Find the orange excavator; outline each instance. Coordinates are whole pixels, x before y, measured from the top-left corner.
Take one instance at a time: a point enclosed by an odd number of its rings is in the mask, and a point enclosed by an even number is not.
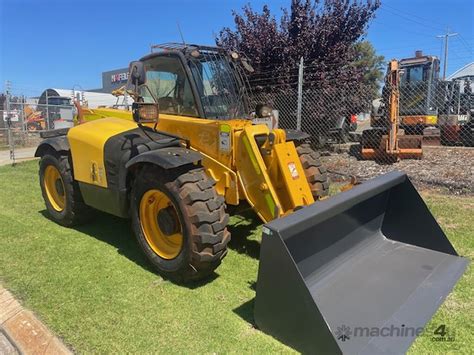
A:
[[[423,155],[422,144],[423,136],[419,135],[405,135],[403,131],[399,127],[399,101],[400,95],[399,88],[401,71],[397,60],[392,60],[388,66],[384,91],[389,90],[383,94],[383,99],[382,103],[384,107],[383,115],[386,119],[382,126],[364,130],[362,134],[361,145],[361,155],[363,159],[373,159],[385,162],[394,162],[400,159],[421,159]]]

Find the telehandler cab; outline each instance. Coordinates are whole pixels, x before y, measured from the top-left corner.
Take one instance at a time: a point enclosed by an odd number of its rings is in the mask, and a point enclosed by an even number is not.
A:
[[[95,208],[118,216],[131,218],[133,231],[143,252],[162,275],[180,281],[205,277],[214,271],[226,254],[230,235],[227,229],[228,217],[225,204],[237,205],[246,200],[265,224],[262,229],[262,239],[255,305],[255,321],[260,328],[300,351],[326,353],[403,353],[415,338],[415,333],[401,338],[377,338],[371,335],[346,341],[338,333],[339,328],[396,326],[423,327],[453,287],[467,265],[467,260],[459,257],[407,177],[400,173],[387,174],[330,198],[319,201],[328,191],[327,174],[318,156],[305,141],[308,136],[300,132],[272,129],[264,124],[253,124],[251,118],[271,118],[271,108],[259,104],[251,114],[243,70],[252,70],[250,64],[236,53],[217,48],[192,45],[167,44],[154,47],[158,51],[130,64],[128,91],[135,99],[131,112],[112,109],[79,109],[79,121],[90,121],[67,130],[53,132],[39,145],[36,155],[40,157],[40,182],[47,209],[52,219],[65,226],[71,226],[84,220]]]

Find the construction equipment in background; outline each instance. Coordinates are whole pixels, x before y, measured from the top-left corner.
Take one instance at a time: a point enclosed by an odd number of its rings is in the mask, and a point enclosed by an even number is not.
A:
[[[72,127],[74,124],[74,117],[73,106],[70,98],[56,96],[48,98],[47,104],[36,105],[36,111],[31,106],[27,105],[24,106],[24,112],[26,127],[27,131],[39,131]]]
[[[328,195],[329,184],[326,172],[317,153],[304,141],[309,137],[302,132],[271,129],[265,124],[253,124],[251,119],[272,116],[271,108],[262,103],[251,112],[245,90],[245,70],[251,70],[249,63],[237,53],[213,47],[172,43],[153,47],[159,50],[131,63],[128,88],[135,100],[131,111],[101,108],[88,111],[88,122],[50,136],[38,148],[35,156],[40,156],[40,182],[48,213],[58,223],[68,226],[81,221],[90,207],[122,217],[131,217],[133,229],[140,246],[152,265],[164,276],[178,281],[203,278],[212,274],[226,254],[230,235],[226,228],[229,218],[224,206],[248,203],[263,222],[270,222],[263,228],[259,275],[255,305],[255,319],[260,328],[294,347],[324,353],[335,348],[336,338],[328,331],[336,329],[333,322],[347,316],[349,321],[393,319],[409,324],[426,322],[462,274],[466,260],[448,255],[455,252],[409,182],[400,176],[382,177],[323,201],[317,201]],[[405,340],[402,344],[390,343],[389,351],[396,353],[408,346]],[[397,312],[396,304],[409,311],[420,306],[419,314]],[[402,192],[408,188],[409,199],[393,193],[397,189]],[[381,233],[401,243],[389,242]],[[416,220],[413,208],[423,219]],[[405,218],[405,211],[413,212],[410,218]],[[362,315],[374,313],[378,315],[371,318]],[[331,322],[329,328],[324,326],[324,320]],[[435,287],[426,287],[430,280]],[[414,292],[416,297],[406,298]]]
[[[399,67],[402,72],[400,84],[400,127],[409,135],[426,135],[427,142],[431,141],[435,144],[439,144],[438,116],[439,112],[438,102],[439,74],[440,67],[439,60],[436,56],[423,55],[422,51],[415,51],[415,58],[404,58],[399,61]]]
[[[70,97],[60,96],[47,96],[44,105],[41,105],[39,100],[37,108],[41,113],[44,120],[44,129],[54,129],[69,128],[74,125],[74,114],[73,110],[74,106]]]
[[[472,83],[469,77],[463,78],[457,78],[450,81],[443,82],[442,93],[444,94],[443,99],[445,104],[440,112],[438,123],[441,131],[441,145],[455,145],[474,146],[473,136],[474,118],[474,94],[472,88]]]
[[[364,130],[362,134],[361,145],[361,157],[364,159],[375,159],[384,162],[394,162],[400,159],[421,159],[423,154],[422,145],[423,137],[420,135],[408,135],[399,129],[399,105],[400,93],[399,89],[400,83],[400,73],[399,62],[393,59],[389,64],[385,81],[383,100],[383,105],[385,109],[382,116],[378,119],[378,127]]]
[[[402,72],[400,83],[400,103],[399,108],[400,120],[399,118],[400,128],[404,130],[406,135],[425,135],[426,139],[425,143],[432,145],[439,145],[440,137],[440,132],[438,128],[438,108],[437,103],[438,99],[439,75],[439,59],[435,56],[423,55],[421,51],[416,51],[415,57],[401,59],[399,62],[399,67]],[[371,126],[376,127],[385,126],[384,119],[383,101],[379,115],[376,111],[371,117]]]
[[[26,129],[29,131],[39,131],[47,129],[45,120],[44,119],[41,111],[33,110],[30,106],[26,105],[24,107],[24,113],[26,124]]]
[[[421,51],[416,51],[415,57],[400,59],[399,66],[401,71],[399,115],[400,128],[404,130],[406,135],[423,135],[423,145],[449,145],[461,143],[466,144],[459,138],[463,138],[458,134],[469,121],[469,113],[471,109],[472,95],[472,90],[462,92],[460,80],[441,80],[439,76],[440,67],[438,57],[429,55],[423,55]],[[383,97],[380,108],[374,107],[371,117],[371,127],[384,127]]]

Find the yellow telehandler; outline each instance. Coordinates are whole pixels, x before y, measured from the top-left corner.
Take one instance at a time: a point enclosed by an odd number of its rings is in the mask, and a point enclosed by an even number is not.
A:
[[[49,132],[36,151],[36,156],[40,157],[40,184],[47,209],[52,219],[65,226],[71,226],[86,219],[93,208],[126,218],[131,218],[133,231],[143,252],[163,276],[180,281],[203,278],[212,273],[226,254],[230,235],[227,230],[228,216],[226,206],[248,202],[265,224],[262,229],[262,239],[255,305],[255,322],[261,329],[300,351],[324,353],[404,352],[417,335],[411,333],[402,339],[378,337],[371,334],[351,339],[353,327],[423,327],[450,291],[465,269],[467,260],[458,256],[407,177],[401,173],[387,174],[330,198],[319,200],[328,193],[327,174],[318,156],[305,141],[309,137],[301,132],[272,128],[265,124],[254,124],[250,118],[271,121],[272,109],[260,104],[250,113],[244,70],[252,70],[251,65],[237,53],[218,48],[194,45],[168,44],[154,47],[158,50],[130,64],[129,82],[126,89],[135,99],[131,112],[113,109],[79,110],[79,122],[89,121],[70,129]]]

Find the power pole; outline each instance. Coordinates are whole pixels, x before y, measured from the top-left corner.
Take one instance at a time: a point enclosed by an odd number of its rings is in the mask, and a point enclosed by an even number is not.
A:
[[[450,33],[448,28],[446,32],[446,33],[447,34],[435,36],[438,38],[444,38],[444,56],[443,75],[443,80],[447,79],[446,78],[446,76],[448,57],[448,41],[449,37],[455,36],[459,34],[457,33]]]

